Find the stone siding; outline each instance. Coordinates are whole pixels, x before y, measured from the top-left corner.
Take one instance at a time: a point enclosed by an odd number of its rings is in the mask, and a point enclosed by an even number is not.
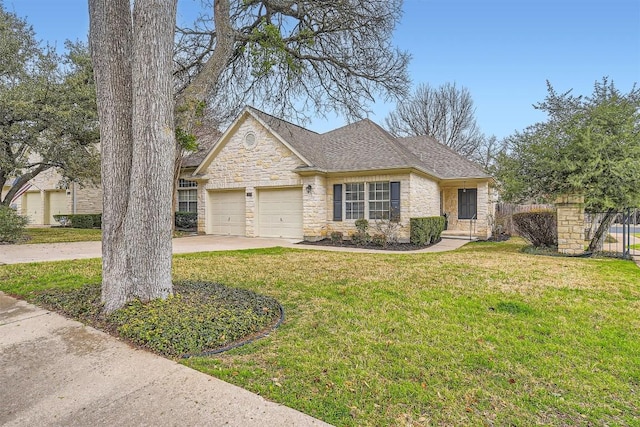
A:
[[[103,201],[103,193],[101,187],[90,186],[86,186],[83,188],[75,184],[75,195],[76,199],[75,206],[75,213],[80,214],[89,214],[102,213]],[[72,201],[68,190],[67,193],[70,205],[68,210],[73,213]]]
[[[327,236],[328,198],[327,178],[320,176],[303,177],[303,229],[304,239],[308,241],[317,241]]]
[[[281,187],[302,186],[304,180],[292,170],[305,164],[301,160],[253,117],[247,116],[243,121],[239,122],[229,136],[224,145],[206,168],[205,177],[208,179],[198,186],[198,232],[207,233],[207,211],[206,206],[209,191],[216,190],[241,190],[252,196],[246,196],[246,235],[253,238],[256,234],[256,226],[255,222],[257,190],[261,188],[274,188]],[[255,135],[256,145],[251,148],[245,147],[244,138],[250,131]]]
[[[558,241],[558,252],[563,254],[576,255],[584,253],[585,235],[584,200],[583,196],[563,196],[556,199],[557,215]]]
[[[437,182],[422,176],[415,174],[411,174],[410,179],[410,207],[409,212],[410,218],[437,216],[441,216],[440,197],[439,186]]]
[[[333,184],[339,184],[364,182],[365,183],[383,181],[399,181],[401,194],[400,199],[400,227],[398,230],[398,237],[400,241],[407,242],[410,236],[409,219],[411,214],[410,209],[411,175],[409,174],[392,175],[388,174],[382,174],[380,175],[369,175],[345,177],[335,177],[327,179],[327,198],[326,209],[327,235],[334,231],[338,231],[343,233],[345,237],[349,236],[356,231],[355,223],[356,219],[348,219],[344,218],[344,197],[343,200],[343,221],[333,221]],[[375,220],[370,220],[370,227],[375,229]],[[368,207],[365,201],[365,213],[368,212]],[[365,185],[365,193],[369,192]],[[372,230],[370,234],[376,232]],[[368,199],[367,195],[364,199]]]
[[[487,180],[482,182],[466,185],[462,183],[450,186],[446,185],[442,187],[442,196],[444,203],[444,212],[448,217],[448,230],[466,234],[470,233],[474,236],[482,238],[487,238],[491,236],[491,232],[489,223],[493,215],[495,203],[490,196],[490,190]],[[474,220],[458,219],[458,190],[461,188],[477,188],[477,209],[478,217]]]

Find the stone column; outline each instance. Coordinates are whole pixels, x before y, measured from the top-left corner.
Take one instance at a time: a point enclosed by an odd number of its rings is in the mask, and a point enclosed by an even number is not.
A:
[[[557,208],[558,251],[559,253],[571,255],[578,255],[584,253],[585,238],[584,207],[584,197],[576,195],[564,195],[557,198],[555,203]]]

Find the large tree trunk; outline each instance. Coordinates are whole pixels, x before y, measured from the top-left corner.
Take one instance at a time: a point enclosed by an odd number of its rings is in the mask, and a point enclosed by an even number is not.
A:
[[[89,0],[90,24],[90,44],[96,79],[102,150],[103,224],[103,269],[102,298],[106,312],[111,312],[136,297],[144,301],[165,297],[171,293],[171,194],[174,156],[173,105],[171,70],[176,9],[176,0],[136,0],[132,20],[130,0]]]
[[[173,167],[175,154],[174,107],[172,72],[172,62],[177,0],[136,0],[133,12],[134,31],[133,44],[133,159],[131,175],[130,200],[125,231],[130,240],[130,274],[133,279],[135,295],[143,301],[159,298],[165,298],[172,293],[171,271],[172,261],[172,211]]]

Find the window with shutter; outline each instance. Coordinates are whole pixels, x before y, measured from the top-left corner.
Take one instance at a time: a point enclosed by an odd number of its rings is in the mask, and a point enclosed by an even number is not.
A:
[[[342,221],[342,184],[334,184],[333,189],[333,221]]]

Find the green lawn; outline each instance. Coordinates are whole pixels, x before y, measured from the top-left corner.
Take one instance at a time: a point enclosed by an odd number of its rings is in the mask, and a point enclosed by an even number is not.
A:
[[[100,229],[85,229],[58,227],[52,227],[50,228],[27,228],[25,231],[25,240],[20,243],[24,244],[55,243],[69,242],[90,241],[101,241],[102,233]]]
[[[640,389],[640,270],[632,261],[551,257],[523,254],[519,240],[501,243],[474,243],[454,252],[434,254],[357,254],[275,248],[271,249],[182,255],[174,257],[175,280],[208,280],[251,290],[278,298],[286,310],[286,322],[269,337],[216,357],[187,359],[183,363],[339,426],[516,425],[640,425]],[[73,262],[0,266],[0,291],[27,296],[36,289],[79,286],[100,281],[99,260],[79,260]]]

